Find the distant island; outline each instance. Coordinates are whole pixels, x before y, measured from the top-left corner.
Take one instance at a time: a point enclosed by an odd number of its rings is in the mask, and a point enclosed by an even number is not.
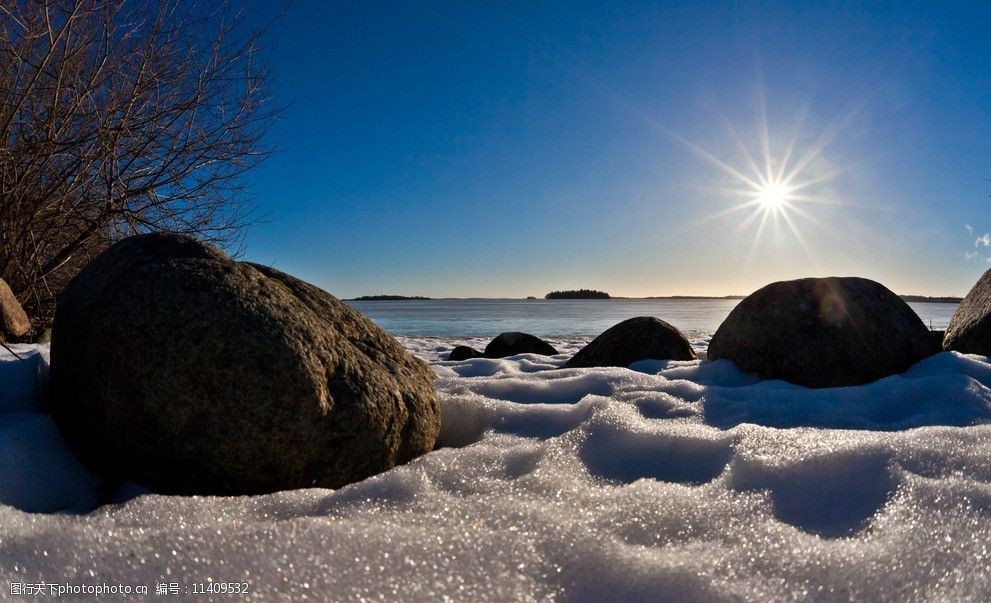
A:
[[[368,295],[354,298],[350,301],[407,301],[430,300],[430,297],[416,296],[388,295]]]
[[[915,295],[903,295],[899,296],[906,302],[927,303],[959,303],[963,301],[963,298],[950,296],[942,297],[938,297]]]
[[[553,291],[545,295],[545,299],[610,299],[611,297],[608,293],[600,291],[587,289],[577,290]]]

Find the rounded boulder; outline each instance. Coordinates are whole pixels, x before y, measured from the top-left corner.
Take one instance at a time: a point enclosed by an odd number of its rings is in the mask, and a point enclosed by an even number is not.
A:
[[[734,361],[743,371],[757,373],[764,379],[779,379],[810,387],[835,387],[865,384],[904,371],[933,352],[931,335],[922,321],[904,301],[881,284],[867,279],[853,277],[805,278],[804,279],[772,283],[741,301],[717,330],[710,343],[707,356],[710,360],[727,359]]]
[[[27,334],[31,328],[30,320],[8,285],[4,280],[0,278],[0,342],[7,338],[14,339],[19,338]]]
[[[83,460],[102,473],[140,482],[167,493],[246,494],[305,487],[336,488],[381,472],[432,450],[439,431],[439,408],[431,369],[364,316],[321,289],[271,268],[233,261],[216,248],[180,235],[150,234],[123,239],[95,259],[72,280],[59,298],[51,346],[51,411],[67,439]]]
[[[680,330],[666,322],[657,318],[648,316],[628,319],[608,329],[583,348],[565,364],[563,368],[606,367],[626,367],[635,362],[646,359],[669,360],[695,360],[697,356],[689,343]]]
[[[991,270],[987,270],[967,294],[955,311],[947,328],[943,342],[943,349],[967,353],[991,356]]]
[[[475,358],[482,357],[483,353],[468,346],[456,346],[450,353],[447,359],[449,361],[462,361]]]
[[[502,358],[519,354],[528,353],[549,356],[558,355],[557,350],[552,346],[538,337],[526,333],[514,332],[501,333],[486,346],[484,353],[485,358]]]

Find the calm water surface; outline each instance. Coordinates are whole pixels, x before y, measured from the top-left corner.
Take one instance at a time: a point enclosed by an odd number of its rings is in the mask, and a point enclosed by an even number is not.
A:
[[[692,340],[708,339],[738,302],[738,300],[686,299],[670,300],[617,299],[605,300],[525,300],[503,299],[439,299],[423,301],[360,301],[348,302],[386,330],[395,335],[447,337],[492,337],[506,331],[522,331],[545,337],[570,338],[592,338],[624,319],[648,315],[660,318],[678,327]],[[957,304],[933,303],[909,303],[928,326],[941,330],[946,328]]]

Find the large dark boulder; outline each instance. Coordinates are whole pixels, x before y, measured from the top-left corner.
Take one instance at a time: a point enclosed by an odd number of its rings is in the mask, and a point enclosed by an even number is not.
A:
[[[462,361],[483,356],[482,352],[480,352],[469,346],[456,346],[450,353],[447,359],[449,361]]]
[[[30,331],[31,325],[28,317],[6,282],[0,278],[0,341],[10,340],[22,337]]]
[[[744,371],[758,373],[762,378],[784,380],[811,387],[833,387],[863,384],[903,371],[933,352],[932,338],[923,322],[905,302],[881,284],[867,279],[828,277],[771,283],[740,302],[714,334],[708,350],[708,359],[731,359]]]
[[[956,309],[947,328],[943,343],[943,349],[987,356],[991,356],[991,270],[987,270],[979,279]]]
[[[507,332],[499,335],[488,344],[484,352],[484,358],[502,358],[519,354],[528,353],[550,356],[559,354],[551,345],[539,338],[530,334],[515,332]]]
[[[583,348],[565,364],[563,368],[596,367],[626,367],[635,362],[647,359],[670,360],[692,360],[697,358],[689,342],[678,329],[666,322],[656,318],[647,316],[628,319],[608,329]]]
[[[431,369],[357,311],[322,290],[271,268],[233,261],[217,249],[184,236],[153,234],[124,239],[96,258],[71,281],[59,299],[51,350],[52,412],[68,440],[85,461],[104,474],[135,480],[167,493],[246,494],[312,486],[336,488],[377,473],[431,451],[439,431],[439,410]]]

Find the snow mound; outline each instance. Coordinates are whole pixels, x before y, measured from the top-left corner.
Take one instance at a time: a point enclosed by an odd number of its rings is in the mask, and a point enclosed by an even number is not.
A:
[[[0,415],[20,411],[33,412],[40,410],[40,401],[47,383],[49,356],[49,345],[34,346],[13,344],[9,346],[14,354],[0,346]]]
[[[986,358],[946,353],[927,359],[904,374],[861,387],[812,391],[743,374],[728,362],[638,362],[629,369],[557,369],[582,342],[550,342],[564,353],[552,358],[524,355],[498,360],[443,361],[451,347],[474,340],[403,339],[408,348],[434,365],[442,407],[441,448],[407,465],[336,491],[302,490],[251,497],[166,497],[132,490],[126,503],[102,506],[86,514],[36,514],[23,511],[86,506],[86,473],[59,456],[63,474],[47,508],[26,506],[0,488],[0,566],[5,581],[144,584],[246,581],[252,598],[336,600],[664,600],[677,601],[796,600],[989,600],[991,593],[991,365]],[[0,357],[1,456],[15,433],[41,443],[29,452],[33,465],[18,466],[4,455],[3,476],[50,471],[54,437],[28,385],[39,366],[11,368],[12,359]]]

